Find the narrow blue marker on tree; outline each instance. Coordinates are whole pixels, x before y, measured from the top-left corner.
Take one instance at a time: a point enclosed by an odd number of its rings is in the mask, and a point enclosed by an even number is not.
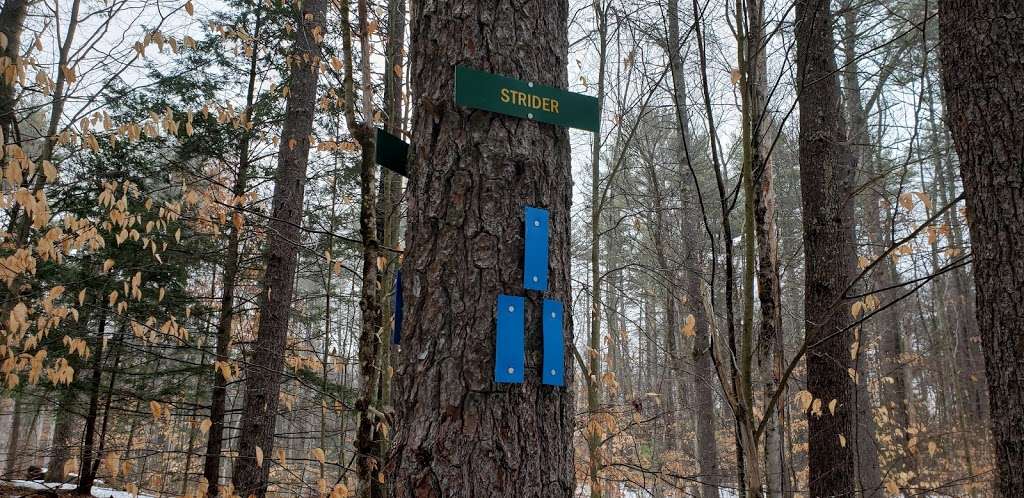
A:
[[[496,340],[495,371],[495,383],[522,383],[524,379],[524,361],[525,352],[524,341],[525,327],[524,298],[517,296],[499,295],[497,299],[496,320],[497,329]]]
[[[544,299],[542,324],[543,350],[542,383],[547,385],[564,386],[564,355],[563,322],[564,309],[562,303],[556,300]]]
[[[525,239],[524,258],[524,288],[529,290],[546,291],[548,286],[549,217],[548,210],[526,206],[525,211],[525,224],[524,235]]]
[[[394,313],[393,336],[393,344],[399,344],[401,337],[401,330],[403,314],[402,280],[401,273],[399,269],[396,274],[394,290],[395,294],[394,301]]]

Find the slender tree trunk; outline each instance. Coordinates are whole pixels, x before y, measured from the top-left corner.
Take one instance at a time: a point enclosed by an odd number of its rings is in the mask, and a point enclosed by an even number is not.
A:
[[[865,497],[881,497],[883,492],[874,414],[870,396],[867,390],[867,381],[865,345],[875,342],[866,336],[869,332],[881,334],[882,359],[895,368],[900,368],[900,355],[884,351],[886,345],[899,340],[900,332],[897,306],[885,311],[866,327],[861,327],[855,334],[855,354],[852,360],[858,376],[854,415],[857,434],[851,439],[857,459],[857,485]],[[859,55],[855,52],[859,36],[857,15],[860,9],[851,2],[847,2],[843,7],[844,28],[842,45],[845,65],[843,76],[851,158],[853,171],[867,171],[868,182],[882,182],[879,178],[881,172],[874,169],[878,162],[873,159],[867,122],[868,116],[862,100],[859,67]],[[867,190],[871,193],[864,202],[866,214],[863,218],[872,251],[868,258],[880,255],[890,244],[890,239],[885,236],[883,203],[885,190],[883,183]],[[900,413],[906,414],[905,392],[892,389],[894,385],[882,382],[880,386],[884,401],[889,394],[894,404],[887,408],[897,420]],[[886,258],[872,275],[874,286],[880,289],[891,287],[893,282],[892,259]],[[894,291],[875,296],[887,301],[886,296],[896,297]],[[905,423],[899,426],[903,432],[908,427]],[[884,83],[886,77],[880,77],[880,84]],[[883,366],[882,372],[890,371]]]
[[[93,481],[97,475],[99,466],[104,454],[108,438],[108,432],[110,417],[110,410],[112,402],[113,390],[119,368],[122,346],[126,330],[128,325],[127,321],[123,321],[114,337],[112,346],[114,355],[110,365],[110,370],[107,391],[107,395],[104,404],[102,420],[100,425],[98,447],[90,472],[87,478]]]
[[[695,319],[694,336],[692,353],[693,373],[691,377],[692,401],[695,421],[697,458],[700,474],[702,498],[719,498],[720,469],[715,436],[714,381],[710,348],[710,322],[701,288],[701,279],[704,269],[702,254],[702,234],[698,228],[702,223],[698,203],[697,184],[691,188],[680,193],[683,200],[683,212],[680,218],[682,228],[690,232],[686,242],[684,261],[687,273],[684,284],[687,297],[688,308]],[[673,109],[675,114],[678,139],[680,171],[678,175],[680,185],[686,185],[686,178],[691,178],[689,117],[686,84],[682,53],[683,41],[680,34],[679,9],[678,0],[668,0],[667,14],[668,22],[668,49],[673,85]]]
[[[449,496],[570,498],[575,488],[572,441],[575,412],[572,369],[566,370],[566,388],[540,385],[540,294],[527,293],[525,313],[527,356],[524,384],[494,384],[494,345],[496,298],[501,293],[522,295],[523,206],[545,207],[550,213],[549,288],[543,297],[558,300],[565,306],[564,345],[572,346],[569,275],[571,181],[568,132],[558,127],[453,105],[454,67],[457,63],[551,86],[566,87],[568,1],[551,1],[541,8],[522,0],[441,1],[413,3],[412,23],[411,80],[416,106],[412,129],[412,153],[406,252],[403,277],[406,312],[396,382],[398,425],[390,465],[394,472],[394,498]],[[521,36],[521,26],[531,26],[530,36]]]
[[[666,396],[666,450],[672,451],[680,448],[681,440],[680,421],[684,404],[683,377],[687,371],[684,364],[679,343],[681,339],[677,299],[675,295],[677,287],[674,268],[670,265],[666,251],[666,232],[668,228],[666,217],[666,205],[661,187],[663,181],[655,169],[655,157],[645,161],[655,217],[652,235],[658,271],[662,274],[661,283],[665,291],[665,353],[668,359],[665,377],[662,381],[667,383]],[[608,252],[621,250],[621,245],[612,245]],[[614,334],[614,329],[608,332]]]
[[[716,415],[714,399],[714,387],[716,380],[713,370],[711,346],[711,336],[713,329],[713,314],[708,313],[709,299],[708,293],[701,288],[702,280],[696,276],[689,279],[687,291],[692,304],[691,309],[695,317],[695,334],[693,348],[694,371],[693,402],[696,420],[697,458],[700,471],[701,491],[701,498],[718,498],[722,472],[719,460],[716,436]],[[702,269],[704,265],[697,249],[689,249],[688,261],[692,263],[694,269]]]
[[[1024,410],[1024,341],[1021,325],[1024,321],[1024,257],[1020,251],[1024,244],[1024,149],[1019,124],[1024,121],[1024,66],[1021,62],[1021,41],[1024,37],[1024,4],[995,0],[942,0],[939,5],[942,75],[948,106],[947,118],[960,160],[971,236],[977,298],[977,313],[989,390],[990,419],[996,453],[996,493],[1004,497],[1018,496],[1024,483]]]
[[[590,305],[590,326],[587,353],[587,372],[584,372],[587,398],[587,408],[588,420],[595,420],[601,408],[601,373],[600,352],[602,292],[602,275],[600,265],[601,227],[601,148],[602,136],[599,131],[592,136],[591,152],[590,261],[591,300]],[[598,49],[598,76],[597,80],[598,116],[602,114],[606,88],[606,69],[608,46],[608,7],[604,0],[593,0],[592,5],[597,25]],[[603,494],[599,477],[602,464],[601,443],[601,436],[588,421],[585,433],[588,449],[588,471],[590,494],[591,498],[601,498]]]
[[[108,314],[108,310],[104,306],[101,310],[97,328],[96,339],[91,347],[93,356],[89,384],[89,404],[88,413],[85,420],[85,431],[82,446],[78,485],[76,492],[89,494],[95,479],[95,474],[93,470],[93,459],[98,460],[98,456],[95,452],[96,423],[99,409],[99,396],[102,372],[103,350],[104,341],[103,336],[105,331]]]
[[[835,399],[835,414],[824,408],[821,417],[809,412],[809,490],[812,498],[853,495],[856,488],[854,480],[856,464],[850,441],[857,435],[853,422],[856,384],[848,371],[852,364],[850,355],[851,333],[847,328],[852,314],[843,294],[852,280],[855,264],[852,191],[853,172],[845,130],[834,55],[833,18],[828,0],[796,0],[796,29],[800,139],[799,153],[805,259],[805,321],[807,352],[807,390],[826,407]]]
[[[767,43],[765,33],[763,0],[747,0],[745,4],[747,23],[747,91],[749,107],[751,170],[753,176],[754,220],[757,245],[757,284],[760,309],[760,326],[758,333],[757,363],[764,398],[768,399],[779,388],[784,365],[784,342],[781,313],[781,289],[778,238],[775,217],[776,202],[773,178],[773,165],[771,155],[775,132],[774,122],[768,108]],[[781,431],[784,413],[784,404],[779,404],[773,412],[763,415],[770,418],[765,430],[765,482],[769,497],[779,497],[792,488],[787,479]]]
[[[742,105],[741,128],[742,159],[741,168],[741,185],[743,193],[743,267],[742,284],[743,317],[738,356],[739,370],[734,384],[736,393],[733,410],[737,428],[737,439],[743,450],[738,455],[741,482],[740,493],[753,498],[761,495],[762,491],[760,437],[755,435],[754,404],[753,390],[755,382],[753,369],[754,351],[754,285],[756,261],[755,255],[757,238],[755,224],[756,199],[753,163],[754,150],[757,145],[752,137],[755,118],[760,118],[760,112],[753,109],[757,92],[758,62],[752,55],[751,48],[756,44],[749,39],[747,30],[749,22],[742,21],[747,15],[750,6],[743,0],[736,0],[734,12],[739,20],[736,31],[739,71],[739,83]],[[761,105],[759,99],[756,105]]]
[[[54,150],[57,144],[57,137],[64,108],[67,101],[66,88],[68,84],[67,77],[64,70],[58,70],[53,89],[49,120],[41,151],[37,161],[40,164],[53,158]],[[72,45],[79,23],[79,16],[81,0],[72,0],[70,14],[67,23],[65,36],[60,46],[57,66],[62,68],[69,66]],[[16,239],[18,245],[24,244],[28,239],[29,229],[36,221],[24,210],[17,228]],[[33,194],[39,192],[45,184],[45,176],[41,171],[37,171],[32,188]]]
[[[215,361],[226,364],[230,361],[230,348],[235,313],[234,300],[240,266],[240,245],[241,231],[244,224],[244,212],[240,207],[248,187],[250,160],[250,133],[244,130],[238,146],[238,168],[232,190],[234,209],[231,224],[228,228],[228,237],[223,266],[223,286],[216,332]],[[210,408],[210,424],[203,467],[203,477],[207,480],[209,496],[217,496],[219,491],[221,456],[223,448],[226,396],[228,380],[221,369],[213,368]],[[260,34],[262,25],[259,10],[255,21],[249,65],[244,121],[251,124],[255,97]]]
[[[289,90],[281,136],[271,222],[268,231],[267,263],[260,298],[260,319],[257,337],[246,373],[245,390],[238,447],[238,456],[235,460],[232,479],[237,493],[245,498],[251,494],[261,498],[266,494],[268,474],[274,442],[274,432],[288,331],[303,213],[304,189],[313,119],[316,106],[316,90],[320,62],[320,43],[325,33],[326,2],[322,0],[306,0],[297,14],[301,25],[290,57],[291,67]]]
[[[368,8],[366,0],[357,0],[357,25],[359,29],[361,60],[361,94],[360,107],[362,112],[357,122],[352,39],[348,2],[341,2],[342,38],[345,68],[344,85],[346,100],[344,112],[349,130],[361,146],[360,175],[360,234],[362,241],[362,278],[360,292],[361,322],[358,359],[361,377],[361,395],[356,405],[359,421],[354,445],[357,453],[357,472],[361,482],[360,496],[367,498],[382,498],[385,492],[383,469],[382,440],[386,432],[380,428],[388,422],[384,416],[381,391],[387,366],[383,361],[387,335],[384,331],[383,312],[379,276],[386,262],[380,261],[380,242],[378,237],[377,202],[377,166],[374,159],[375,153],[370,62]]]
[[[733,232],[731,218],[732,207],[730,203],[726,185],[726,175],[719,147],[715,117],[710,90],[705,30],[708,28],[704,16],[706,12],[697,0],[693,0],[692,7],[699,60],[699,73],[701,77],[701,91],[709,138],[711,162],[713,167],[720,211],[721,232],[724,254],[725,320],[729,356],[728,365],[729,381],[724,387],[736,395],[734,401],[735,411],[734,435],[735,439],[738,485],[738,494],[742,496],[746,495],[746,474],[748,464],[742,439],[745,430],[744,423],[749,420],[747,410],[739,405],[741,367],[740,352],[737,347],[735,305],[736,279]],[[712,267],[718,264],[716,258],[712,258]],[[714,317],[713,311],[707,316]],[[720,373],[719,378],[724,379]]]

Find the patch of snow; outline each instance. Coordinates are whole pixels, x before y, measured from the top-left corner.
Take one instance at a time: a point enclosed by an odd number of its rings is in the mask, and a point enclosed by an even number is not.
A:
[[[32,490],[74,490],[77,486],[72,483],[63,483],[21,480],[0,480],[0,484],[8,485],[20,488]],[[97,486],[93,486],[91,490],[91,495],[96,498],[155,498],[145,494],[133,495],[126,491],[116,490],[104,487]]]

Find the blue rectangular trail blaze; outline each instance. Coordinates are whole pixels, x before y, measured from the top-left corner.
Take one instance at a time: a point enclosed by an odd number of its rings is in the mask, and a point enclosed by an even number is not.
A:
[[[495,383],[522,383],[524,378],[524,335],[525,331],[524,308],[524,297],[499,295],[497,299],[497,309],[496,320],[497,324],[495,366]]]
[[[396,344],[400,344],[403,313],[402,282],[401,271],[396,271],[394,306],[393,343]]]
[[[558,386],[564,386],[564,350],[563,327],[563,316],[564,312],[562,303],[555,300],[545,299],[543,303],[543,365],[542,376],[543,384]]]
[[[549,236],[548,231],[549,217],[548,210],[530,207],[525,207],[525,244],[524,267],[524,288],[529,290],[546,291],[548,286],[548,254]]]

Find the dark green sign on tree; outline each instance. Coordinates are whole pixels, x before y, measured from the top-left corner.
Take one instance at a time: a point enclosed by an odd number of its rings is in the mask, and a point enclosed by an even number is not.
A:
[[[494,112],[551,124],[597,132],[599,128],[599,114],[597,98],[560,89],[475,70],[464,66],[456,66],[455,99],[457,105]]]

